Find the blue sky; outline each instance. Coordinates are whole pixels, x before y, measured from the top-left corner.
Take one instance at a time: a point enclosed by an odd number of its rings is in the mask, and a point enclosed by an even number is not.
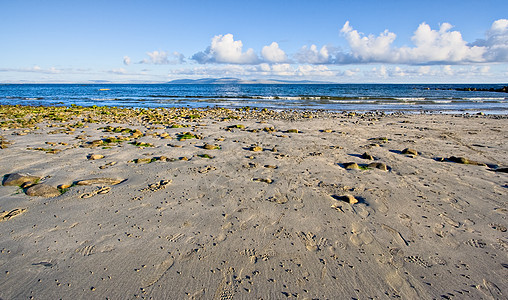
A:
[[[318,80],[342,83],[354,82],[405,83],[506,83],[508,76],[508,1],[447,1],[274,1],[105,1],[20,1],[0,0],[0,83],[21,82],[91,82],[98,80],[122,83],[151,82],[157,83],[181,78],[234,77],[246,79],[259,79]]]

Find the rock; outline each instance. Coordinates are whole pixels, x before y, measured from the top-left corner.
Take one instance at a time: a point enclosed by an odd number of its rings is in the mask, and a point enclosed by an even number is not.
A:
[[[448,158],[449,161],[462,164],[466,164],[482,166],[486,166],[486,164],[470,160],[464,157],[458,157],[452,156]]]
[[[203,149],[210,150],[214,150],[220,148],[217,146],[209,144],[205,144],[203,147]]]
[[[8,174],[4,177],[3,184],[5,186],[20,186],[29,183],[33,183],[41,179],[40,178],[40,177],[28,175],[29,174],[18,173],[14,173],[12,174]]]
[[[26,189],[25,193],[30,196],[51,197],[56,197],[60,195],[61,195],[60,191],[55,187],[45,184],[41,183],[42,184],[36,184]]]
[[[504,167],[502,168],[498,168],[493,171],[497,171],[496,172],[508,173],[508,167]]]
[[[410,148],[408,148],[404,149],[401,153],[407,155],[412,155],[417,156],[418,154],[419,153],[415,150]]]
[[[93,179],[80,180],[76,182],[76,185],[85,185],[100,184],[111,185],[115,185],[123,181],[124,180],[112,178],[91,178]]]
[[[325,129],[323,130],[322,131],[322,132],[327,133],[331,133],[334,131],[331,129]]]
[[[367,166],[369,168],[376,168],[381,170],[386,171],[388,170],[388,166],[387,168],[386,164],[382,163],[372,163]]]
[[[263,151],[263,148],[258,146],[253,146],[249,149],[252,151],[257,152]]]
[[[363,159],[370,160],[374,160],[374,157],[366,152],[362,154],[361,158]]]
[[[61,184],[57,186],[57,188],[62,190],[70,188],[72,185],[70,184]]]
[[[254,178],[253,181],[262,182],[269,184],[270,184],[274,181],[272,179],[266,178]]]
[[[298,129],[290,129],[286,131],[288,132],[286,133],[299,133]]]
[[[349,162],[351,163],[346,163],[344,164],[344,168],[350,170],[359,170],[360,168],[358,164],[354,162]]]
[[[96,160],[104,158],[106,156],[99,154],[91,154],[88,156],[88,160]]]
[[[351,204],[355,204],[359,202],[354,196],[348,194],[341,196],[337,197],[333,197],[335,198],[342,201],[347,202]]]
[[[134,159],[133,162],[137,163],[135,164],[146,163],[151,163],[153,159],[151,158],[137,158],[139,159]]]

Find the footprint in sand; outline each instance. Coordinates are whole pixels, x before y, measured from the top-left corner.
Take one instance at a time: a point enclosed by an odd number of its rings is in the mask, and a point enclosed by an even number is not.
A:
[[[22,208],[17,208],[10,211],[6,211],[0,212],[0,221],[4,221],[8,220],[25,212],[28,209]]]
[[[110,192],[111,188],[112,187],[106,186],[105,187],[101,187],[89,193],[86,193],[81,195],[80,198],[87,199],[85,198],[90,198],[98,194],[105,194]]]
[[[156,266],[154,271],[143,279],[141,282],[141,286],[142,288],[146,288],[151,286],[160,280],[161,277],[173,266],[174,262],[173,256],[169,256],[163,261],[158,265]]]

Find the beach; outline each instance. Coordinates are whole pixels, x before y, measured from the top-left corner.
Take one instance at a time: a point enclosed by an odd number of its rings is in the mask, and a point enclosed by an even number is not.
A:
[[[292,110],[244,109],[130,109],[99,107],[0,106],[0,176],[4,176],[0,190],[0,299],[8,299],[330,299],[506,299],[508,292],[508,204],[508,124],[507,115],[364,113]]]

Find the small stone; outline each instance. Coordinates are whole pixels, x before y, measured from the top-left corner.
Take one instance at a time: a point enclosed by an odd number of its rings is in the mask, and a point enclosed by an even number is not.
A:
[[[218,149],[218,146],[213,145],[209,144],[205,144],[203,147],[204,149],[209,150],[213,150]]]
[[[106,156],[99,154],[91,154],[88,156],[88,160],[96,160],[104,158]]]
[[[362,154],[361,158],[363,159],[370,160],[374,160],[374,157],[366,152]]]
[[[412,155],[417,156],[418,154],[419,153],[415,150],[410,148],[408,148],[404,149],[401,153],[407,155]]]
[[[288,132],[286,133],[299,133],[298,129],[290,129],[286,131]]]
[[[354,162],[349,162],[351,163],[346,163],[344,164],[344,168],[350,170],[359,170],[360,168],[358,164]]]
[[[257,152],[263,151],[263,148],[258,146],[253,146],[249,149],[252,151]]]
[[[266,178],[254,178],[253,181],[262,182],[269,184],[270,184],[274,181],[272,179]]]
[[[112,178],[91,178],[93,179],[80,180],[76,182],[76,185],[87,185],[98,184],[115,185],[120,183],[124,180]]]
[[[448,160],[456,163],[465,164],[475,165],[482,166],[486,166],[486,164],[475,161],[470,160],[464,157],[458,157],[452,156],[448,158]]]
[[[184,156],[185,157],[180,157],[180,160],[184,161],[188,161],[189,159],[188,158]]]
[[[336,198],[339,200],[350,203],[351,204],[355,204],[359,202],[354,196],[347,194],[348,195],[344,195]]]
[[[61,184],[57,186],[58,189],[62,189],[61,190],[70,188],[72,185],[70,184]]]
[[[5,186],[20,186],[24,184],[36,182],[36,181],[40,180],[40,177],[28,175],[29,174],[18,173],[14,173],[12,174],[8,174],[4,177],[3,184]]]
[[[272,165],[265,165],[264,167],[267,168],[276,169],[279,167]]]
[[[56,188],[52,186],[50,186],[46,184],[35,184],[27,189],[25,192],[27,195],[32,196],[51,197],[55,197],[61,195],[60,191]]]
[[[334,131],[331,129],[325,129],[323,130],[322,131],[322,132],[327,133],[331,133]]]
[[[368,165],[368,168],[375,168],[385,171],[389,170],[388,169],[387,165],[383,163],[372,163]]]
[[[148,163],[152,162],[152,158],[137,158],[139,159],[134,159],[134,162],[137,164],[144,163]]]

